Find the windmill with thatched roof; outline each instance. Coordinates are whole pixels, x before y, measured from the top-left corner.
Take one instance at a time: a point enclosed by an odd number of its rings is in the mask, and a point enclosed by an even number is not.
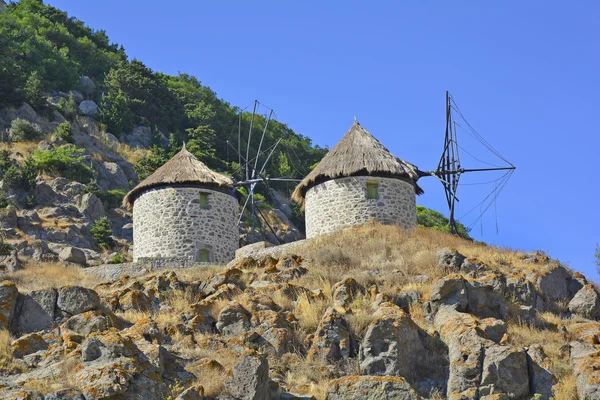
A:
[[[355,120],[353,125],[340,141],[321,161],[312,172],[305,177],[296,188],[292,195],[295,201],[304,203],[306,218],[306,231],[308,238],[337,231],[349,226],[365,224],[370,220],[396,224],[407,228],[416,225],[416,194],[421,194],[422,190],[416,183],[419,177],[417,167],[395,156]]]
[[[199,262],[226,263],[232,260],[239,245],[238,222],[238,203],[231,178],[213,171],[187,150],[184,143],[183,149],[150,176],[140,183],[125,196],[123,204],[133,209],[134,261],[146,258],[153,259],[171,259],[184,262]]]

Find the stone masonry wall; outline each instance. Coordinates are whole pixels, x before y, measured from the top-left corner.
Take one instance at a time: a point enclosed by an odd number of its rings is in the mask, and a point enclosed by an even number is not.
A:
[[[239,245],[239,237],[237,224],[238,204],[236,197],[217,191],[196,187],[176,187],[166,188],[162,187],[145,192],[135,200],[133,210],[134,261],[146,258],[171,258],[186,259],[191,262],[198,261],[199,249],[208,249],[210,262],[224,264],[232,260]],[[200,193],[208,193],[208,209],[200,209]]]
[[[366,224],[370,220],[374,220],[389,224],[397,224],[405,228],[417,225],[416,206],[416,197],[414,187],[409,183],[398,179],[362,176],[330,180],[315,186],[307,192],[305,200],[306,230],[308,238],[337,231],[350,226]],[[378,182],[378,199],[367,199],[367,182]]]

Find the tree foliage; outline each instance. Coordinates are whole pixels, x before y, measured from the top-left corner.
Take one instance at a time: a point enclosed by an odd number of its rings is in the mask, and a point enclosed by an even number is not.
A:
[[[246,111],[239,116],[240,109],[220,99],[212,89],[202,84],[196,77],[183,73],[172,76],[153,71],[137,59],[128,60],[123,48],[110,42],[104,31],[91,29],[81,21],[39,0],[23,0],[9,4],[0,15],[0,106],[9,105],[19,106],[26,98],[36,109],[46,104],[44,97],[49,90],[77,90],[80,75],[88,75],[98,87],[95,100],[99,103],[99,120],[117,137],[129,132],[137,125],[150,126],[155,133],[160,132],[168,133],[169,143],[155,141],[157,146],[135,167],[142,179],[168,160],[186,143],[189,150],[212,169],[243,179],[246,173],[243,159],[249,146],[250,172],[253,168],[263,130],[265,134],[258,163],[259,169],[265,161],[267,152],[271,150],[278,139],[283,138],[262,175],[269,176],[287,176],[301,179],[325,154],[327,150],[311,144],[310,138],[296,133],[286,125],[276,120],[267,121],[262,114],[254,118],[251,142],[247,143],[252,114]],[[74,98],[59,100],[58,108],[69,119],[76,119],[77,111]],[[239,150],[237,140],[238,124],[241,120],[242,137]],[[275,189],[291,189],[290,184],[274,183]],[[243,156],[240,166],[238,150]],[[258,190],[265,191],[261,185]]]
[[[422,206],[417,206],[417,219],[418,225],[441,231],[446,232],[450,232],[451,230],[449,226],[449,220],[440,213]],[[469,236],[470,228],[466,227],[461,222],[456,221],[457,233],[459,236],[469,240],[474,240]]]
[[[107,217],[103,217],[92,224],[90,231],[94,240],[98,246],[110,248],[114,243],[112,236],[113,232]]]
[[[83,183],[89,182],[93,175],[93,170],[86,164],[82,155],[85,150],[77,148],[74,144],[68,144],[49,150],[44,150],[36,149],[33,154],[33,165],[40,171],[55,175],[62,176],[72,180],[76,180]]]
[[[88,27],[81,21],[51,6],[43,4],[42,0],[21,0],[8,4],[0,15],[0,105],[18,105],[23,99],[23,90],[19,91],[32,76],[40,82],[29,82],[37,89],[46,90],[50,89],[67,90],[76,88],[79,76],[86,75],[99,82],[103,80],[105,74],[114,66],[127,59],[123,48],[111,43],[103,30],[95,31]]]

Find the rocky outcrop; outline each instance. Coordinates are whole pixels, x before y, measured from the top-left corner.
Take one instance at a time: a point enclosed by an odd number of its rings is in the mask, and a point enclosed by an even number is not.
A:
[[[252,351],[248,351],[242,355],[241,359],[235,363],[231,374],[226,380],[225,386],[227,391],[236,399],[243,400],[270,400],[269,379],[269,369],[267,359]]]
[[[96,309],[100,304],[100,299],[97,293],[90,289],[76,286],[69,287],[65,287],[60,289],[58,293],[57,306],[61,311],[70,315],[73,315]]]
[[[18,290],[16,286],[13,282],[8,281],[4,281],[0,283],[0,329],[7,330],[9,329],[15,313],[15,309],[17,302],[18,294]]]
[[[600,319],[600,294],[596,288],[592,284],[588,284],[581,288],[569,303],[568,307],[571,312],[578,314],[586,318],[595,319]]]
[[[66,246],[59,252],[58,256],[62,261],[81,265],[85,265],[87,261],[86,255],[81,249],[74,247],[70,246]]]
[[[375,314],[375,319],[368,327],[364,335],[359,356],[361,374],[368,375],[396,375],[405,377],[414,376],[413,372],[426,350],[420,336],[424,334],[406,313],[396,306],[390,303],[383,303]]]
[[[328,386],[326,394],[326,400],[351,400],[355,399],[370,400],[378,400],[382,399],[391,400],[421,400],[421,398],[417,393],[404,378],[395,376],[388,376],[384,377],[376,376],[347,376],[345,377],[331,381]]]
[[[91,221],[95,221],[102,218],[106,215],[104,207],[102,203],[94,193],[88,193],[81,196],[77,201],[80,212],[87,218]]]
[[[355,341],[352,335],[348,323],[338,311],[334,308],[328,308],[325,312],[315,332],[313,342],[308,352],[308,359],[334,361],[348,358],[356,353],[356,348]]]
[[[600,369],[600,323],[596,322],[574,324],[568,331],[576,338],[569,345],[571,363],[576,379],[578,397],[582,400],[590,400],[600,398],[600,375],[598,372]]]
[[[94,116],[98,114],[98,106],[94,101],[90,100],[83,100],[79,105],[79,111],[82,115],[87,116]]]

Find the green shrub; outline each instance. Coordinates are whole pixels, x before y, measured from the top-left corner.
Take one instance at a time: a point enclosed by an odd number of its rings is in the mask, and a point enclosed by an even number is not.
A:
[[[6,150],[0,150],[0,171],[4,172],[5,171],[12,165],[10,158],[10,152]]]
[[[34,140],[40,138],[42,134],[41,128],[36,124],[20,118],[17,118],[11,122],[10,135],[11,141],[25,141]]]
[[[114,243],[112,236],[112,230],[109,222],[107,216],[102,218],[94,222],[90,231],[96,244],[101,247],[105,247],[110,248]]]
[[[76,147],[74,144],[65,145],[49,150],[44,150],[36,149],[33,155],[33,161],[38,170],[51,174],[59,175],[71,180],[76,180],[83,183],[89,182],[93,175],[93,171],[89,166],[85,164],[85,160],[82,156],[84,150]]]
[[[57,106],[58,110],[62,113],[65,118],[72,120],[77,116],[77,105],[75,100],[73,94],[70,94],[68,98],[61,97]]]
[[[24,162],[23,166],[21,170],[21,182],[23,190],[30,191],[36,187],[36,180],[38,173],[38,169],[32,157],[28,157]]]
[[[110,190],[98,193],[98,196],[103,203],[106,208],[116,208],[120,206],[123,200],[123,199],[127,192],[121,189],[113,189],[115,190]]]
[[[68,142],[72,142],[72,132],[71,125],[69,122],[65,122],[58,125],[55,131],[55,135],[59,138],[63,140]]]
[[[417,206],[417,219],[418,225],[445,232],[450,232],[451,230],[449,226],[449,220],[440,213],[422,206]],[[473,240],[469,234],[470,228],[466,227],[460,222],[456,221],[457,235],[468,240]]]
[[[5,193],[4,192],[0,192],[0,208],[4,209],[5,208],[9,205],[9,203]]]
[[[33,193],[31,193],[27,195],[25,199],[25,208],[29,209],[34,208],[37,204],[37,199]]]
[[[9,256],[11,253],[13,249],[13,248],[10,244],[5,242],[3,238],[0,238],[0,256]]]
[[[126,261],[124,256],[120,253],[117,253],[112,256],[111,261],[112,264],[118,264],[125,263]]]
[[[47,108],[47,104],[44,93],[44,86],[42,81],[37,71],[33,71],[27,79],[23,88],[23,92],[25,99],[36,111],[40,112],[44,112]]]
[[[21,176],[22,178],[21,172],[15,165],[11,165],[4,173],[3,180],[6,185],[11,188],[17,188],[20,186],[21,182]]]
[[[92,179],[86,186],[83,190],[83,193],[99,194],[100,193],[100,189],[97,183],[96,179]]]

